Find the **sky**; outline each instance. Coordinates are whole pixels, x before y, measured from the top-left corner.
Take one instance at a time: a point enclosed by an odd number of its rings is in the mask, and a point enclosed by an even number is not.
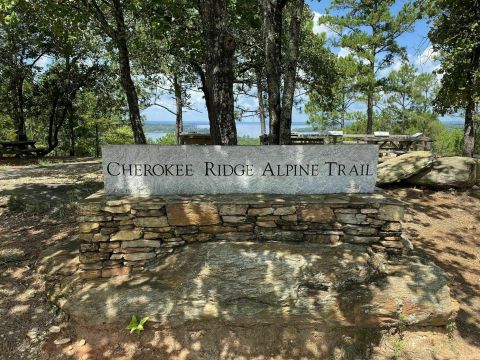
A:
[[[434,54],[427,36],[428,32],[428,23],[424,20],[420,20],[415,23],[415,27],[413,32],[404,34],[398,38],[399,44],[405,47],[410,61],[416,68],[418,72],[430,72],[434,70],[438,67],[438,63],[434,59]],[[184,111],[184,121],[203,122],[209,121],[204,103],[203,94],[195,91],[190,93],[192,106],[198,111]],[[324,25],[318,25],[316,20],[325,13],[325,9],[329,7],[331,1],[311,1],[307,0],[306,2],[314,14],[314,32],[319,33],[325,32],[328,39],[332,39],[333,33]],[[171,122],[175,121],[175,116],[163,109],[158,107],[153,106],[141,112],[148,121]],[[257,104],[256,99],[251,97],[238,98],[238,100],[244,108],[257,109]],[[293,121],[296,123],[306,122],[308,116],[301,111],[295,109],[293,115]],[[172,109],[175,109],[174,97],[166,95],[161,98],[162,104]],[[392,70],[396,70],[400,67],[401,63],[397,60],[390,68],[383,71],[383,76],[387,75]],[[346,56],[346,49],[331,49],[339,56]],[[402,5],[404,0],[396,1],[393,11],[397,11]],[[354,110],[364,110],[364,104],[357,103]],[[249,118],[243,121],[259,121],[255,118]]]

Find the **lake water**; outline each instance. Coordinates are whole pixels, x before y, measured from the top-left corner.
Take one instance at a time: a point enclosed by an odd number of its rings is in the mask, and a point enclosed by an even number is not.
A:
[[[259,137],[261,132],[260,123],[256,122],[243,122],[236,122],[237,134],[239,136]],[[208,132],[209,127],[209,123],[185,123],[183,128],[187,128],[197,130],[198,128],[198,132]],[[163,137],[167,132],[155,131],[146,132],[146,136],[153,140]],[[292,123],[292,131],[297,131],[300,129],[311,128],[311,126],[305,123]]]

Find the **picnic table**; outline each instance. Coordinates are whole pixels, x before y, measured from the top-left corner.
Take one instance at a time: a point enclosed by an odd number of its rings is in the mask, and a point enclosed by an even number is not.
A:
[[[31,156],[29,155],[38,156],[44,149],[35,147],[36,141],[32,140],[25,140],[23,141],[0,141],[0,156],[7,154],[18,156]]]
[[[181,133],[179,136],[180,140],[180,144],[185,145],[212,145],[213,143],[212,139],[210,135],[211,134],[193,133]]]
[[[431,150],[432,140],[420,133],[409,135],[391,135],[386,132],[380,132],[377,134],[344,134],[343,131],[330,131],[326,134],[305,134],[291,133],[291,144],[335,144],[349,142],[373,144],[378,144],[381,151],[396,153],[400,154],[415,150]],[[268,144],[268,135],[264,135],[260,137],[262,144]]]

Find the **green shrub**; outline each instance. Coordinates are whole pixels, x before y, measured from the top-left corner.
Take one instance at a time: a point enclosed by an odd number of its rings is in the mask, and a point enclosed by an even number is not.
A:
[[[176,136],[175,132],[169,132],[164,135],[164,136],[153,141],[154,144],[163,145],[176,145]],[[152,142],[150,139],[149,142]]]

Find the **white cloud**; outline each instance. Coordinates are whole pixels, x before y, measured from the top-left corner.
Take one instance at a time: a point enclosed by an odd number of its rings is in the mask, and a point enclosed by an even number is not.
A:
[[[386,77],[393,71],[399,71],[403,63],[401,59],[396,59],[396,60],[393,64],[388,67],[383,69],[378,72],[378,76],[382,78],[385,77]]]
[[[438,55],[438,53],[434,51],[432,46],[430,44],[419,56],[413,59],[414,64],[418,67],[420,71],[425,72],[431,72],[439,68],[440,64],[439,63],[436,59]]]
[[[323,24],[319,24],[318,21],[320,17],[326,15],[317,12],[313,12],[314,16],[313,21],[313,32],[314,34],[318,34],[325,33],[327,37],[335,35],[335,34],[327,25]]]
[[[351,54],[351,51],[347,48],[341,47],[337,55],[339,57],[344,57],[342,58],[346,57]]]

